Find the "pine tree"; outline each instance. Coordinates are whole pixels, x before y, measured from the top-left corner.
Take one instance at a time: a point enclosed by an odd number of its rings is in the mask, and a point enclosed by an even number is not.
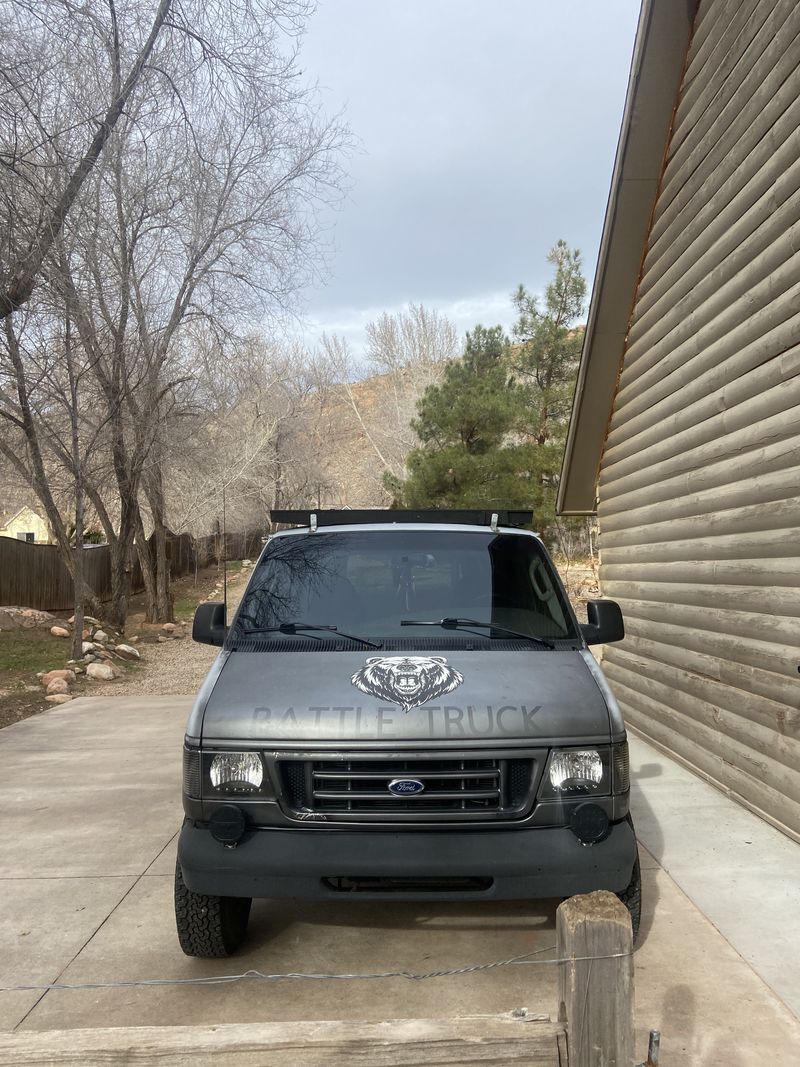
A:
[[[463,358],[448,365],[442,384],[428,388],[418,406],[418,416],[412,425],[421,445],[407,457],[408,477],[403,481],[389,477],[386,482],[398,505],[409,507],[491,507],[534,508],[537,528],[544,529],[554,520],[555,498],[583,330],[573,324],[583,311],[586,287],[581,271],[580,254],[559,240],[547,257],[556,272],[545,293],[544,306],[521,285],[512,298],[519,315],[512,331],[517,342],[513,344],[501,327],[476,327],[467,337]]]
[[[575,325],[585,309],[586,283],[582,273],[581,256],[579,250],[572,250],[560,239],[548,254],[547,259],[555,268],[555,276],[545,290],[544,308],[540,310],[538,298],[520,285],[512,298],[519,315],[512,332],[519,342],[514,363],[524,389],[528,409],[527,435],[540,446],[555,441],[563,445],[568,424],[584,329]]]

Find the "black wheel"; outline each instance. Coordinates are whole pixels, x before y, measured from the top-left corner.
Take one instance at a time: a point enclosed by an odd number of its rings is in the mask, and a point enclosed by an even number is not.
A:
[[[180,864],[176,862],[174,899],[177,931],[180,944],[184,953],[190,956],[206,958],[218,958],[230,955],[240,946],[246,932],[251,905],[251,898],[224,897],[195,893],[188,889],[184,883]]]
[[[633,942],[636,943],[640,926],[641,912],[641,874],[639,858],[637,854],[630,882],[626,889],[617,894],[619,898],[629,911],[632,925]]]

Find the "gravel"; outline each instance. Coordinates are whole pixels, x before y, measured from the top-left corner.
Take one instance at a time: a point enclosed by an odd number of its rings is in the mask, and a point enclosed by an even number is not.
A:
[[[163,643],[141,644],[137,645],[142,657],[136,669],[126,671],[125,676],[117,681],[105,684],[94,683],[90,692],[94,695],[194,695],[202,683],[219,650],[215,647],[194,642],[191,638],[191,624],[185,627],[186,636],[182,639],[171,638]],[[243,588],[228,588],[228,606],[229,616],[237,605]]]

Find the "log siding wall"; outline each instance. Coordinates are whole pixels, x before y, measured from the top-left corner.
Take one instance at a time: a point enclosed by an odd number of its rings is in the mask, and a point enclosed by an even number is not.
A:
[[[628,633],[623,643],[605,648],[604,668],[631,725],[800,838],[800,315],[800,6],[793,0],[701,0],[639,283],[599,479],[602,589],[622,605]]]

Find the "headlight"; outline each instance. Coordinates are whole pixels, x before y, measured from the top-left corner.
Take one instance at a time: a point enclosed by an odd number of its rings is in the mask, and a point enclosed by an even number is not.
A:
[[[578,798],[588,796],[609,796],[612,792],[611,769],[611,749],[605,745],[594,748],[556,749],[551,752],[540,787],[539,794],[542,798]]]
[[[603,779],[604,773],[603,761],[599,751],[595,749],[569,750],[552,753],[549,770],[549,783],[557,793],[573,793],[596,792]]]
[[[609,746],[599,746],[591,748],[556,749],[551,752],[541,783],[539,794],[541,798],[577,798],[585,796],[605,796],[625,794],[629,788],[628,742],[623,742]]]
[[[210,784],[215,791],[227,794],[248,794],[258,792],[264,779],[264,769],[260,754],[252,752],[229,752],[215,754],[210,765],[209,774]]]

